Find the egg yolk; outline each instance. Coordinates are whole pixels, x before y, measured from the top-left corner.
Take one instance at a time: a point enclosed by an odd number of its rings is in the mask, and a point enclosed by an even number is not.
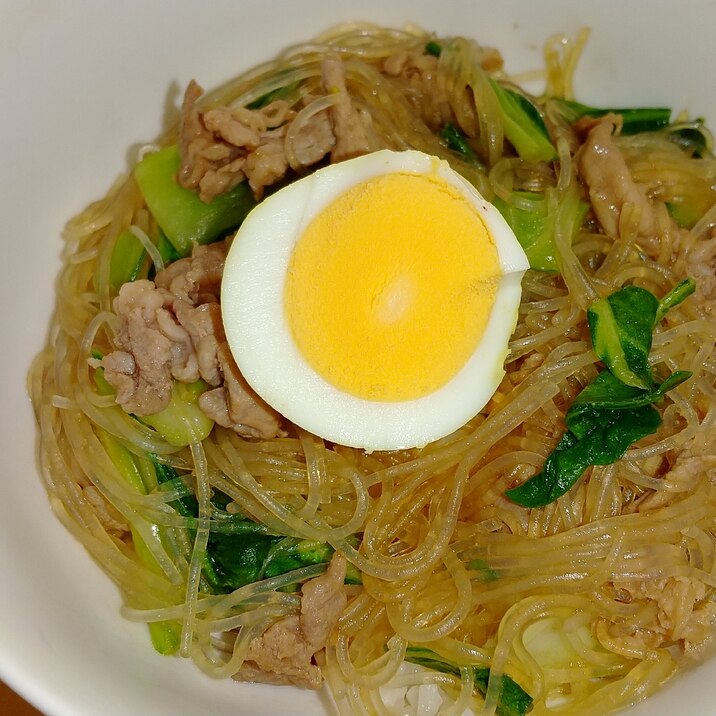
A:
[[[400,401],[420,398],[442,387],[459,372],[476,348],[487,325],[501,273],[495,244],[477,208],[458,190],[436,175],[394,173],[375,177],[353,187],[333,201],[310,222],[294,246],[284,288],[284,312],[298,350],[313,369],[332,385],[354,396],[374,401]]]

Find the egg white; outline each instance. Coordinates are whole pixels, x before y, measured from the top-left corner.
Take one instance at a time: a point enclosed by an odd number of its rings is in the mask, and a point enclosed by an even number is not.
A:
[[[418,447],[450,434],[478,413],[493,395],[503,377],[509,339],[514,329],[521,295],[521,279],[529,264],[523,250],[502,215],[444,161],[417,151],[380,151],[323,168],[268,197],[247,216],[233,241],[226,260],[221,291],[222,314],[227,340],[240,371],[256,393],[288,420],[332,442],[371,451]],[[445,385],[422,398],[398,402],[382,402],[363,399],[341,391],[316,373],[297,349],[284,313],[284,284],[293,249],[312,219],[348,189],[373,177],[396,172],[425,175],[436,174],[461,192],[476,208],[492,236],[503,272],[485,331],[478,346],[461,370]]]

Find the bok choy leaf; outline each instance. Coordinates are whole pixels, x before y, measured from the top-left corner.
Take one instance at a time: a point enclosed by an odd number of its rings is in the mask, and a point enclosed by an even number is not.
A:
[[[497,705],[496,712],[499,716],[524,716],[532,709],[533,699],[523,688],[507,675],[502,675],[500,679],[500,694]],[[460,667],[427,648],[414,646],[408,646],[405,657],[406,661],[440,672],[460,676]],[[473,677],[474,689],[484,696],[486,694],[490,675],[490,669],[486,667],[469,666]]]
[[[588,311],[588,320],[594,350],[607,367],[575,398],[565,417],[567,430],[545,462],[542,471],[525,482],[505,493],[510,500],[526,507],[541,507],[564,495],[590,466],[611,464],[619,460],[632,444],[657,431],[661,424],[661,415],[652,405],[661,401],[666,393],[691,377],[690,371],[676,371],[659,383],[655,381],[648,361],[654,328],[669,310],[683,301],[695,290],[695,284],[690,278],[678,283],[660,302],[648,291],[630,285],[592,304]]]

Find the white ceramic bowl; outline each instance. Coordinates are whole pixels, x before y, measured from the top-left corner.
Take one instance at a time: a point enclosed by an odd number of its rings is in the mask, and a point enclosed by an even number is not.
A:
[[[712,27],[716,27],[716,5],[710,0],[606,0],[585,4],[569,0],[435,0],[285,1],[270,0],[156,1],[4,0],[0,2],[0,234],[3,249],[0,273],[2,358],[0,536],[0,677],[50,716],[169,716],[327,713],[328,705],[323,696],[292,689],[209,681],[183,660],[161,657],[152,651],[144,627],[120,619],[118,593],[52,515],[35,466],[35,425],[25,387],[27,368],[43,343],[53,302],[53,282],[59,267],[60,233],[64,222],[105,191],[127,164],[130,147],[158,135],[168,107],[174,107],[181,88],[193,77],[207,88],[340,20],[363,19],[394,26],[411,22],[441,33],[464,33],[501,49],[512,72],[539,66],[542,42],[555,31],[573,34],[584,25],[594,29],[577,74],[578,99],[595,104],[624,105],[664,104],[716,120]],[[685,675],[632,714],[703,714],[716,703],[716,660]]]

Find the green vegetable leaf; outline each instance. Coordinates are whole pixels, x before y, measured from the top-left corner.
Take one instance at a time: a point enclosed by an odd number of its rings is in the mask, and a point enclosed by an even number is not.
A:
[[[153,647],[158,653],[166,656],[176,654],[180,649],[182,625],[177,621],[160,621],[148,623],[148,626]]]
[[[263,565],[272,546],[283,538],[258,534],[228,535],[211,533],[209,537],[207,548],[208,565],[205,565],[204,574],[215,591],[227,592],[245,585],[259,580]]]
[[[712,152],[714,148],[714,143],[713,136],[707,128],[703,118],[699,118],[691,121],[675,123],[669,126],[666,130],[667,135],[671,141],[676,144],[689,155],[696,158],[700,158]]]
[[[505,219],[515,234],[526,254],[531,268],[543,271],[559,271],[554,235],[557,212],[552,213],[548,212],[548,204],[544,194],[525,191],[514,191],[513,196],[519,201],[510,203],[497,196],[492,202]],[[559,209],[573,215],[572,225],[575,235],[581,226],[589,208],[588,204],[580,199],[576,192],[567,192]]]
[[[212,515],[206,553],[202,567],[202,575],[208,588],[215,593],[227,593],[247,584],[269,577],[279,575],[305,566],[329,562],[334,552],[331,545],[270,533],[264,525],[239,514],[228,514],[225,508],[231,498],[216,489],[211,499]],[[184,487],[183,479],[175,469],[154,458],[153,461],[159,485],[165,489],[170,488],[184,493],[177,499],[168,504],[189,521],[190,537],[193,537],[193,523],[198,514],[198,503],[192,492]],[[347,583],[360,584],[360,575],[355,569],[349,569],[346,579]]]
[[[111,253],[110,262],[110,285],[116,293],[124,283],[134,281],[141,276],[146,261],[146,251],[137,237],[128,229],[119,234]]]
[[[160,489],[167,490],[172,490],[179,494],[178,498],[168,504],[182,516],[186,518],[189,525],[194,527],[198,512],[198,503],[194,494],[185,484],[185,479],[171,466],[161,462],[157,456],[149,456],[153,464]],[[215,490],[211,499],[213,514],[210,528],[212,532],[224,534],[254,534],[271,535],[269,529],[261,523],[255,522],[240,514],[226,512],[226,505],[231,501],[229,497],[220,491]]]
[[[659,402],[667,392],[686,380],[692,375],[690,371],[677,371],[656,387],[650,390],[645,390],[624,384],[609,371],[602,371],[592,382],[584,388],[573,402],[565,418],[567,426],[577,437],[583,437],[595,423],[602,419],[603,414],[607,411],[623,411],[639,408]]]
[[[130,486],[140,494],[147,494],[147,489],[141,471],[133,454],[111,434],[100,428],[97,434],[110,459],[120,474]],[[169,655],[177,652],[180,644],[181,624],[176,621],[167,620],[149,623],[148,627],[152,644],[156,651],[164,655]],[[134,525],[130,525],[133,545],[140,562],[149,568],[161,571],[151,551]]]
[[[661,401],[666,393],[691,377],[690,371],[676,371],[660,383],[654,381],[648,361],[654,327],[670,309],[679,304],[694,291],[695,285],[691,278],[678,283],[660,302],[649,291],[630,285],[592,304],[587,312],[594,350],[607,366],[574,400],[565,417],[567,430],[545,462],[542,471],[517,487],[507,491],[506,496],[514,502],[527,507],[541,507],[564,495],[590,466],[611,464],[619,460],[632,444],[656,431],[661,424],[660,414],[651,406]]]
[[[475,152],[469,144],[466,135],[451,123],[446,123],[440,131],[440,136],[446,143],[448,147],[462,156],[467,161],[477,163],[481,163]]]
[[[160,230],[157,242],[157,248],[164,262],[165,266],[181,258],[181,256],[176,249],[173,244],[169,241],[164,233]]]
[[[701,206],[689,203],[683,200],[673,200],[665,202],[669,214],[681,228],[691,229],[703,215],[705,212]]]
[[[160,488],[176,490],[178,488],[183,492],[182,496],[168,504],[182,516],[195,518],[198,514],[198,503],[196,499],[189,489],[185,486],[183,481],[178,472],[171,466],[159,461],[156,456],[151,455],[150,458],[154,466],[158,484]]]
[[[617,114],[622,116],[622,125],[621,134],[626,135],[659,130],[669,125],[671,113],[671,109],[660,107],[638,108],[598,108],[590,106],[571,100],[553,98],[549,100],[558,106],[562,114],[569,123],[586,116],[597,118],[609,114]]]
[[[468,568],[476,573],[476,579],[481,582],[485,583],[494,581],[499,579],[499,573],[490,567],[488,563],[482,559],[478,558],[473,560],[468,564]]]
[[[442,48],[440,44],[434,41],[430,41],[426,43],[424,48],[425,54],[431,55],[437,57],[439,57],[442,51]]]
[[[246,105],[248,109],[259,109],[269,104],[274,101],[287,98],[298,88],[301,83],[300,81],[295,81],[279,87],[263,95]]]
[[[529,162],[549,162],[557,157],[556,150],[551,141],[547,128],[540,112],[528,98],[519,92],[504,87],[490,78],[490,83],[496,95],[501,109],[505,135],[521,158]]]
[[[681,281],[672,288],[660,301],[658,307],[655,320],[657,324],[663,319],[667,312],[681,303],[689,296],[695,292],[696,284],[694,280],[690,278],[686,278]]]
[[[305,566],[330,562],[334,549],[328,545],[294,538],[248,532],[243,534],[228,534],[212,532],[209,537],[207,552],[208,562],[204,571],[207,580],[216,591],[230,591],[261,579],[283,574]]]
[[[648,405],[630,410],[604,410],[593,413],[594,423],[579,422],[580,438],[569,429],[546,460],[542,471],[521,485],[504,493],[510,500],[526,507],[541,507],[557,499],[568,491],[590,465],[606,465],[618,461],[633,443],[656,431],[662,422],[658,411]]]
[[[650,388],[653,382],[648,360],[659,303],[655,296],[647,290],[636,286],[627,286],[602,299],[594,302],[589,308],[587,314],[592,342],[595,351],[614,375],[625,384],[646,389]]]
[[[247,182],[242,182],[229,192],[220,195],[208,203],[202,202],[196,193],[180,186],[175,179],[180,167],[179,149],[175,144],[153,153],[147,154],[135,168],[134,176],[150,211],[166,236],[181,256],[189,256],[195,244],[207,244],[217,239],[228,230],[237,227],[256,204]]]
[[[532,709],[533,698],[509,676],[503,674],[500,679],[500,693],[496,709],[497,716],[524,716]],[[408,646],[405,657],[406,661],[433,670],[454,675],[460,677],[460,667],[431,650],[422,647]],[[484,696],[487,691],[490,673],[490,668],[470,666],[473,676],[474,689]]]
[[[175,381],[172,386],[172,395],[169,405],[158,413],[141,417],[141,422],[151,426],[170,444],[176,446],[186,446],[193,442],[199,442],[208,436],[215,423],[201,410],[198,404],[199,397],[210,387],[203,381],[199,380],[191,384],[187,384]]]

